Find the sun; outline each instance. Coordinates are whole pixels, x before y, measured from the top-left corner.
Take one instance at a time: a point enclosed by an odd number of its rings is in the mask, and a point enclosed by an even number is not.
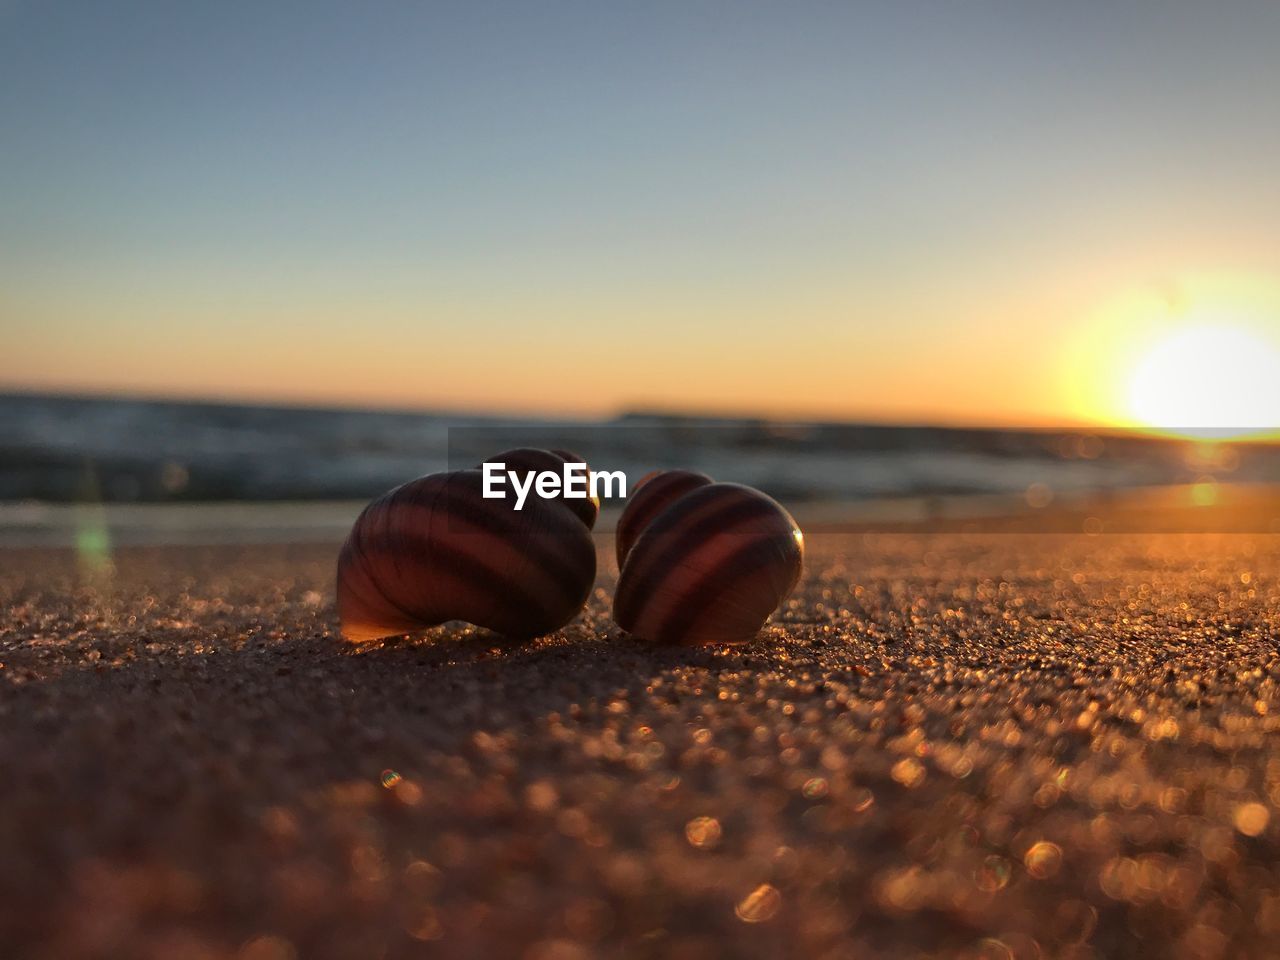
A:
[[[1217,272],[1181,275],[1121,290],[1078,319],[1058,349],[1063,406],[1083,422],[1200,440],[1280,440],[1280,278]]]
[[[1199,322],[1186,326],[1158,341],[1138,362],[1129,381],[1129,404],[1131,416],[1146,427],[1173,434],[1223,439],[1280,432],[1280,343],[1246,327],[1225,322]]]

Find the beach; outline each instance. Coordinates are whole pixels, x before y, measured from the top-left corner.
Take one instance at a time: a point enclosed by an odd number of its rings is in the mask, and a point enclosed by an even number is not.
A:
[[[0,129],[6,132],[0,202],[0,960],[1269,960],[1280,957],[1280,135],[1275,122],[1280,4],[968,4],[426,4],[0,3]]]
[[[560,633],[520,646],[454,623],[416,637],[354,647],[339,640],[331,603],[336,542],[84,549],[12,548],[0,552],[0,770],[0,939],[8,956],[43,958],[650,957],[1261,957],[1273,955],[1280,924],[1280,765],[1279,538],[1273,535],[813,534],[798,592],[754,642],[734,649],[656,649],[621,636],[608,617],[615,574],[610,538],[600,537],[600,578],[586,612]]]

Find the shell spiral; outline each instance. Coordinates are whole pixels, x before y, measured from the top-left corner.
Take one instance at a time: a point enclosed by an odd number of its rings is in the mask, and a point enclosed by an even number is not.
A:
[[[651,474],[638,484],[618,525],[619,579],[614,600],[614,619],[627,632],[652,642],[690,645],[743,642],[752,638],[796,586],[803,566],[803,535],[793,518],[781,505],[756,489],[736,484],[712,482],[707,476],[682,470]]]
[[[563,627],[581,610],[596,576],[596,553],[591,534],[599,504],[589,499],[541,498],[531,491],[521,510],[515,511],[513,498],[483,498],[483,475],[479,468],[425,476],[396,488],[369,504],[357,519],[340,552],[337,567],[337,606],[343,637],[356,642],[416,631],[451,620],[462,620],[511,637],[536,637]],[[565,464],[582,462],[569,452],[520,449],[492,458],[517,472],[564,469]]]

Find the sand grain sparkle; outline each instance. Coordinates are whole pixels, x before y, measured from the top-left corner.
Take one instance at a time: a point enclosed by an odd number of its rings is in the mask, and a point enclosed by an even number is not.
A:
[[[796,597],[754,643],[732,649],[656,650],[622,638],[608,620],[608,572],[584,616],[553,637],[518,646],[461,625],[358,649],[339,642],[331,609],[334,546],[132,549],[116,554],[113,569],[80,570],[69,553],[9,549],[0,576],[0,939],[20,957],[318,957],[501,956],[638,957],[1155,956],[1270,957],[1280,930],[1280,643],[1280,537],[816,536],[809,537],[810,564]]]

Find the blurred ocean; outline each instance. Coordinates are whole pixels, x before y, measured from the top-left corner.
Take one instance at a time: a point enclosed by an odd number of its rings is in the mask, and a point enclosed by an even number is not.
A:
[[[1203,482],[1270,483],[1280,478],[1280,446],[1264,444],[1203,444],[1124,433],[1087,434],[1076,431],[967,429],[827,423],[791,423],[635,414],[609,421],[525,420],[410,413],[0,394],[0,502],[95,503],[364,500],[421,474],[468,465],[512,445],[570,446],[597,469],[624,470],[632,483],[650,469],[680,465],[705,471],[716,478],[753,484],[788,503],[850,503],[883,498],[979,495],[1051,496]]]

